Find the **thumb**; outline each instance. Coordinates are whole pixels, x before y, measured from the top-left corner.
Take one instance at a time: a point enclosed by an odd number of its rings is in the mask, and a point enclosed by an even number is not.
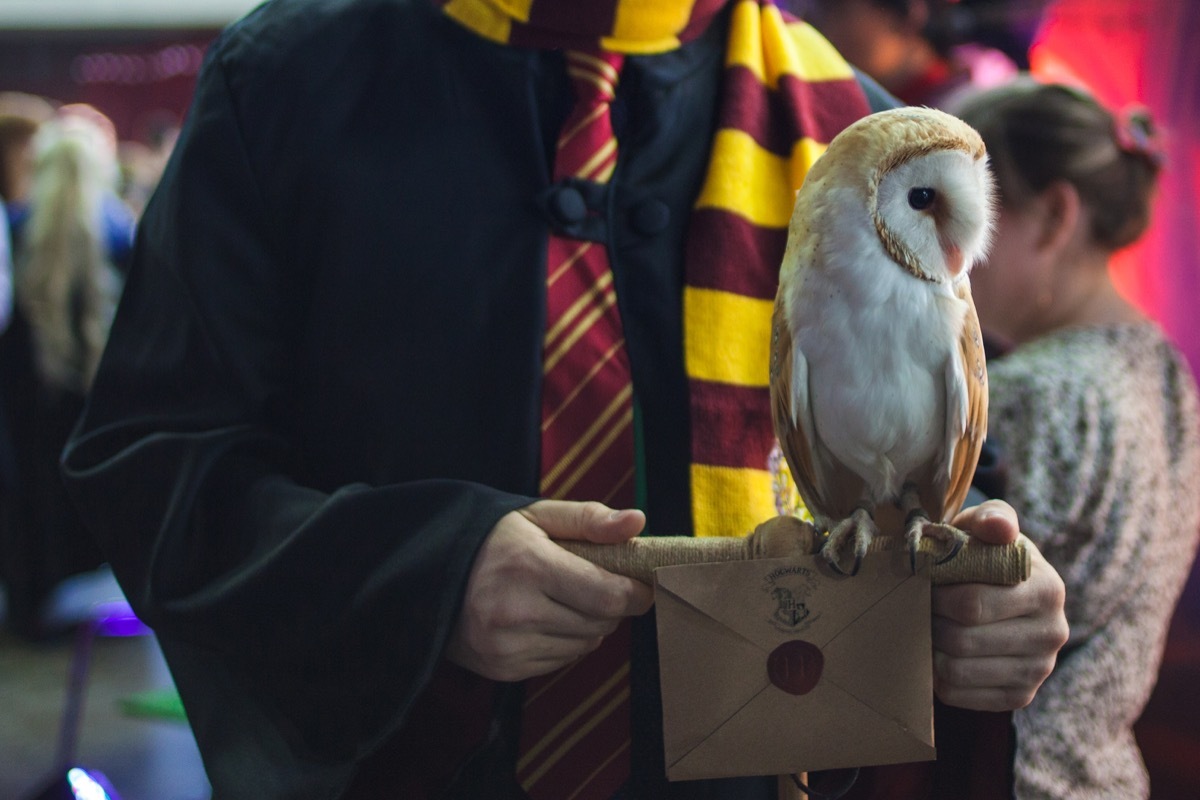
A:
[[[1015,510],[1005,502],[998,500],[988,500],[978,505],[964,510],[954,518],[953,524],[966,532],[979,541],[991,544],[1003,545],[1015,542],[1019,534],[1019,524]]]
[[[583,502],[552,500],[540,500],[518,511],[553,539],[571,539],[606,544],[623,542],[636,536],[645,527],[645,517],[642,511],[635,509],[615,510],[599,502]]]

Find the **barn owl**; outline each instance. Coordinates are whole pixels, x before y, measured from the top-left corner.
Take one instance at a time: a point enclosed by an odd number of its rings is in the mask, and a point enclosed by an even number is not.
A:
[[[856,573],[872,539],[881,533],[905,536],[914,573],[918,543],[927,535],[944,541],[951,557],[966,537],[948,523],[965,499],[986,433],[987,380],[981,335],[967,277],[972,266],[985,256],[993,225],[994,191],[983,142],[975,131],[957,118],[936,110],[910,107],[871,114],[840,133],[810,170],[796,198],[782,264],[772,326],[770,386],[774,430],[801,496],[822,530],[830,532],[821,552],[836,570],[850,544]]]

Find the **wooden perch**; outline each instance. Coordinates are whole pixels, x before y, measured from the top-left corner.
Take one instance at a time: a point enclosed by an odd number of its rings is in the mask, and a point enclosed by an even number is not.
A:
[[[780,516],[761,524],[748,537],[640,537],[618,545],[606,545],[575,541],[559,540],[557,544],[607,570],[652,585],[654,569],[665,566],[808,555],[816,552],[819,539],[814,526],[797,518]],[[1030,557],[1023,538],[1011,545],[992,545],[970,541],[950,561],[930,566],[932,584],[947,584],[976,582],[998,585],[1014,585],[1028,579],[1031,567]],[[867,552],[904,546],[903,540],[893,536],[876,536]],[[918,550],[936,556],[940,555],[941,543],[925,537]]]

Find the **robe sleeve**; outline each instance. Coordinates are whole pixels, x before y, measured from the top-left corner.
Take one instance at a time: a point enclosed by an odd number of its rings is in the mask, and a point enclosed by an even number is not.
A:
[[[501,516],[531,500],[462,480],[431,479],[376,486],[363,482],[319,489],[302,483],[303,455],[284,414],[294,382],[302,277],[282,259],[281,232],[266,203],[247,148],[217,44],[210,51],[183,134],[140,226],[132,268],[89,403],[63,456],[63,473],[72,497],[103,549],[135,612],[155,630],[175,678],[215,788],[235,774],[243,796],[330,796],[345,782],[355,762],[397,728],[435,668],[455,619],[476,549]]]

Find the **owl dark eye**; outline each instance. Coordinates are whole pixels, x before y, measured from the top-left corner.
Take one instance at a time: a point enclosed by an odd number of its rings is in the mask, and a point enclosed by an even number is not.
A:
[[[910,207],[918,211],[927,209],[932,206],[936,198],[937,194],[933,188],[924,187],[912,188],[908,194],[908,200]]]

